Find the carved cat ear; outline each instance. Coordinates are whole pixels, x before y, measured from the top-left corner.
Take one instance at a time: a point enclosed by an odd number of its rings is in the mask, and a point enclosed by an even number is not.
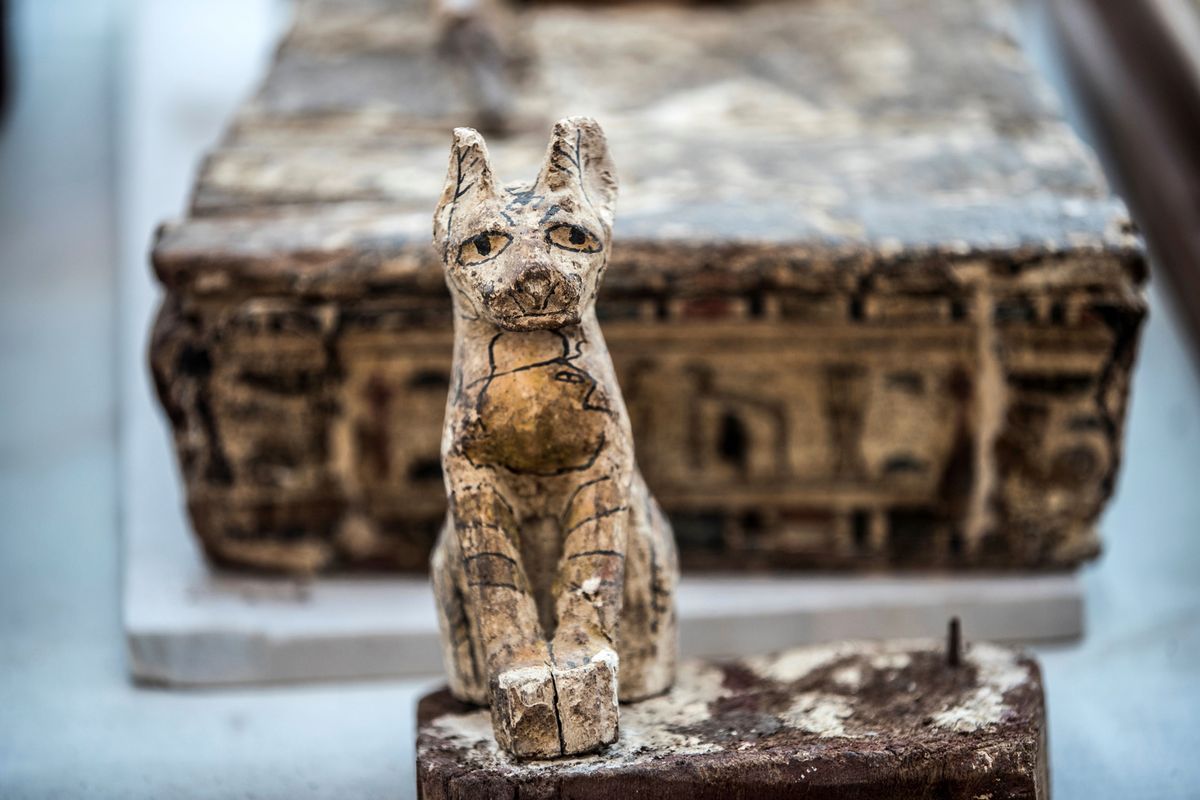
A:
[[[607,228],[611,229],[614,217],[617,192],[617,179],[604,132],[594,119],[587,117],[570,117],[555,124],[542,168],[535,185],[544,193],[557,192],[574,186],[580,188],[585,198]]]
[[[479,199],[497,196],[495,182],[485,141],[476,130],[469,128],[456,128],[453,132],[453,138],[445,186],[434,214],[433,235],[435,247],[444,248],[456,210]]]

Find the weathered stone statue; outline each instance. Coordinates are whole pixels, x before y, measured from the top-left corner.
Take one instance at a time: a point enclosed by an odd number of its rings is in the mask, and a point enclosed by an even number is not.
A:
[[[676,629],[673,596],[679,570],[670,525],[648,491],[636,464],[628,416],[593,305],[608,259],[618,184],[603,132],[591,118],[571,118],[556,123],[540,174],[532,184],[501,187],[494,178],[483,138],[473,129],[455,129],[446,184],[434,217],[434,242],[443,259],[454,304],[455,336],[452,378],[443,430],[442,461],[450,508],[431,563],[451,692],[460,699],[490,705],[495,736],[502,747],[516,756],[542,758],[590,752],[618,739],[618,704],[665,692],[674,680]]]

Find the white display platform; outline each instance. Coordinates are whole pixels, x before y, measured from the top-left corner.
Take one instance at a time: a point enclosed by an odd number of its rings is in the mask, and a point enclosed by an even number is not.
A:
[[[124,621],[131,673],[137,681],[170,685],[209,685],[433,675],[441,670],[432,592],[421,577],[325,578],[304,582],[211,572],[187,531],[168,438],[160,420],[144,413],[128,433],[124,519]],[[1078,637],[1082,631],[1082,591],[1075,575],[983,577],[795,576],[685,576],[678,596],[684,655],[738,655],[839,638],[943,636],[950,615],[960,616],[966,638],[1029,642]]]

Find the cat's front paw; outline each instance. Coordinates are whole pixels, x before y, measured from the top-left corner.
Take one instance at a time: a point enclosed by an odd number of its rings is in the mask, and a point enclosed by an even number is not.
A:
[[[618,739],[618,655],[607,646],[590,655],[576,654],[570,659],[555,658],[555,665],[539,664],[510,668],[500,673],[493,683],[491,708],[494,733],[501,747],[518,758],[550,758],[594,752]]]
[[[618,737],[618,675],[619,661],[616,652],[606,647],[585,658],[561,659],[555,653],[554,682],[557,693],[557,705],[561,734],[562,753],[567,756],[592,752],[616,741]]]
[[[511,668],[500,673],[493,682],[491,708],[494,733],[498,743],[507,752],[522,758],[553,758],[562,754],[556,698],[555,679],[550,666],[545,663]]]

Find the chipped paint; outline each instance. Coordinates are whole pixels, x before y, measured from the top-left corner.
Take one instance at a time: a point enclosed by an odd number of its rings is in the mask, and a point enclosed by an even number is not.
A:
[[[487,712],[481,709],[446,714],[445,708],[458,708],[443,691],[421,702],[418,744],[419,775],[440,775],[442,780],[497,780],[501,786],[554,786],[546,796],[570,795],[573,779],[602,773],[606,782],[624,776],[636,781],[663,770],[676,778],[683,774],[703,775],[709,781],[750,769],[757,778],[785,768],[789,786],[801,781],[818,786],[837,778],[829,773],[859,770],[873,781],[886,774],[905,781],[921,770],[930,770],[930,783],[964,781],[987,792],[1007,780],[1031,781],[1030,752],[1037,752],[1044,735],[1041,687],[1034,662],[1012,650],[982,643],[969,647],[959,668],[945,664],[944,643],[931,641],[887,642],[844,642],[834,646],[816,646],[725,664],[689,661],[682,664],[675,689],[661,697],[621,707],[620,740],[597,755],[553,761],[518,762],[499,750],[492,739]],[[1032,797],[1030,792],[997,796]]]
[[[799,694],[780,716],[782,722],[797,729],[823,737],[854,737],[862,734],[848,734],[845,725],[846,721],[853,716],[853,698],[843,695],[837,695],[814,692]]]
[[[784,683],[789,683],[801,679],[813,671],[853,651],[853,645],[849,643],[840,643],[832,645],[795,649],[778,656],[750,657],[746,663],[762,677]]]
[[[1029,669],[1019,662],[1014,651],[989,644],[976,644],[969,647],[965,655],[965,661],[978,669],[977,686],[964,700],[933,715],[934,725],[960,732],[970,732],[1001,722],[1007,709],[1004,700],[1005,694],[1030,679]]]

